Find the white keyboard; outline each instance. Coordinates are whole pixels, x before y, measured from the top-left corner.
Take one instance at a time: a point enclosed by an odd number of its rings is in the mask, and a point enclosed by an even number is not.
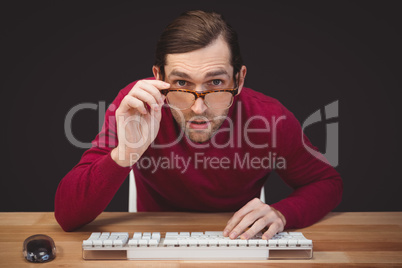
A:
[[[160,232],[136,232],[130,237],[128,232],[101,232],[92,233],[88,239],[83,241],[82,247],[83,251],[83,259],[88,260],[98,260],[102,259],[107,260],[117,259],[140,260],[236,260],[251,259],[255,260],[268,259],[308,259],[312,258],[313,250],[312,240],[306,239],[301,232],[283,232],[276,234],[271,240],[265,240],[261,239],[261,232],[252,238],[247,240],[243,240],[239,238],[233,240],[223,236],[222,232],[218,231],[208,231],[204,232],[167,232],[164,237]]]

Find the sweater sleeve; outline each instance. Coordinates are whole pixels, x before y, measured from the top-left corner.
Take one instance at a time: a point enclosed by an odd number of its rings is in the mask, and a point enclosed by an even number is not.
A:
[[[133,82],[121,91],[106,112],[103,126],[101,131],[92,143],[93,146],[85,152],[79,162],[60,182],[55,195],[55,217],[62,228],[66,231],[72,231],[94,220],[108,205],[130,172],[131,168],[125,168],[118,165],[111,157],[110,153],[113,148],[117,146],[117,139],[115,119],[115,111],[120,104],[123,98],[132,87]]]
[[[286,229],[293,228],[302,228],[315,223],[336,207],[340,203],[343,189],[343,183],[339,174],[317,150],[303,133],[300,125],[295,116],[283,107],[284,113],[286,117],[278,124],[277,131],[277,143],[278,155],[283,156],[286,161],[286,168],[275,170],[278,174],[294,191],[286,198],[272,205],[276,209],[280,211],[286,218]],[[309,153],[304,146],[308,146],[317,152],[316,157]]]

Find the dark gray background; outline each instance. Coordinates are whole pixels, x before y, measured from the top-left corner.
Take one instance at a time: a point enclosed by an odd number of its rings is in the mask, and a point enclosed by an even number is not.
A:
[[[104,101],[109,104],[120,89],[132,81],[151,76],[155,44],[159,35],[168,22],[185,10],[196,9],[213,10],[223,13],[225,18],[237,29],[245,63],[248,68],[246,86],[277,98],[303,122],[309,115],[335,100],[339,100],[339,115],[340,153],[338,170],[344,179],[344,197],[337,211],[383,211],[402,210],[399,169],[400,161],[400,101],[397,94],[401,89],[401,21],[397,1],[263,1],[263,6],[260,2],[246,1],[239,5],[231,1],[171,1],[143,3],[139,1],[24,1],[16,1],[0,7],[1,33],[1,125],[2,145],[0,211],[52,211],[55,191],[60,180],[79,160],[84,150],[73,146],[64,135],[64,118],[72,107],[83,102],[97,103]],[[98,111],[86,110],[75,115],[72,126],[74,135],[81,141],[89,142],[97,135],[99,127]],[[266,184],[268,204],[283,198],[291,191],[274,175]],[[321,152],[325,150],[325,121],[307,128],[306,133]],[[126,181],[107,210],[127,211],[128,191]]]

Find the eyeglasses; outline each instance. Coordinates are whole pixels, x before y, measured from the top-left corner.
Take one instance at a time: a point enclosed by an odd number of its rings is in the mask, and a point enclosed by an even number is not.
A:
[[[233,89],[216,89],[204,91],[196,91],[185,89],[165,89],[161,90],[161,94],[165,95],[167,100],[168,105],[175,109],[182,110],[188,109],[192,107],[195,102],[197,98],[202,98],[207,107],[211,109],[218,110],[227,109],[232,105],[234,96],[239,92],[237,87]]]

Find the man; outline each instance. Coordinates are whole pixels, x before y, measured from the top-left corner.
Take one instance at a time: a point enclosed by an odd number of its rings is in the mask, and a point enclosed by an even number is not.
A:
[[[311,146],[308,140],[302,133],[300,125],[292,114],[276,100],[244,87],[246,68],[242,63],[236,33],[218,14],[192,10],[183,14],[173,21],[163,32],[157,45],[155,64],[152,69],[155,79],[146,79],[133,82],[121,91],[107,111],[103,128],[94,141],[92,148],[85,152],[79,164],[64,177],[58,188],[55,201],[55,217],[65,231],[73,230],[95,219],[106,207],[131,170],[135,173],[138,196],[138,211],[194,211],[207,212],[237,211],[229,221],[223,231],[226,237],[247,239],[264,229],[263,239],[267,239],[286,228],[299,228],[313,224],[339,204],[342,192],[342,182],[338,173],[322,159],[318,159],[305,150],[303,142]],[[272,205],[265,204],[258,199],[261,188],[273,169],[295,190],[290,196]]]

